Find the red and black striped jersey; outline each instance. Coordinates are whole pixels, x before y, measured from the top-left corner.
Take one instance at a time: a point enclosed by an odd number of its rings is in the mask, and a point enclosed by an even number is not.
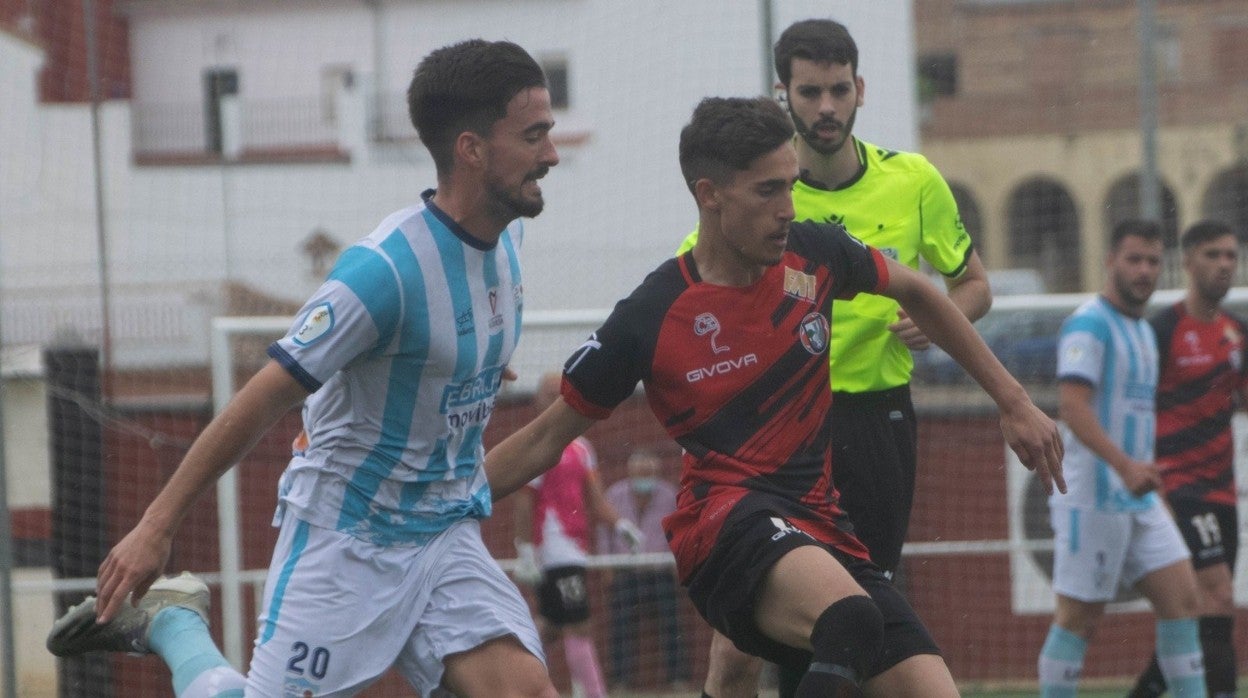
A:
[[[562,394],[566,402],[586,416],[603,419],[642,383],[651,409],[668,433],[685,449],[677,511],[663,522],[682,579],[686,579],[708,555],[730,510],[749,492],[770,493],[794,505],[782,515],[813,537],[864,559],[867,551],[850,532],[831,479],[830,418],[831,395],[828,377],[829,310],[832,298],[850,298],[862,291],[878,291],[888,284],[884,258],[834,224],[793,223],[784,257],[748,287],[729,287],[702,282],[691,252],[665,261],[629,297],[618,303],[605,323],[566,363]]]
[[[1160,379],[1156,401],[1157,419],[1156,461],[1161,469],[1164,490],[1169,498],[1196,499],[1212,503],[1234,506],[1236,502],[1231,421],[1237,392],[1248,380],[1248,347],[1244,322],[1222,311],[1211,321],[1203,321],[1189,315],[1181,301],[1150,319],[1157,336],[1160,359]]]

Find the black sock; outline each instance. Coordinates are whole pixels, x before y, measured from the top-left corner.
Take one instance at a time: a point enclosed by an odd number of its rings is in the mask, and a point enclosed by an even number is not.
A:
[[[1166,692],[1167,686],[1165,680],[1158,663],[1155,653],[1151,658],[1149,665],[1138,678],[1136,684],[1128,694],[1128,698],[1158,698]]]
[[[830,696],[841,698],[854,698],[863,695],[858,686],[860,680],[866,675],[880,651],[883,643],[884,623],[880,610],[869,597],[857,595],[844,598],[829,606],[819,617],[811,634],[812,662],[795,693],[796,698],[820,698]]]
[[[1233,616],[1201,616],[1199,620],[1199,632],[1204,661],[1207,690],[1209,698],[1233,697],[1236,693],[1236,678],[1237,672],[1235,650],[1232,638]]]

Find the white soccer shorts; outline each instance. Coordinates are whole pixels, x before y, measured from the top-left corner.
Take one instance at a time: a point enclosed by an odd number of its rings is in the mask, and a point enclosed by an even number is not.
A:
[[[430,695],[442,680],[444,657],[471,649],[493,639],[512,635],[544,663],[544,652],[525,600],[485,548],[477,520],[461,521],[423,547],[377,546],[341,533],[311,525],[286,512],[265,585],[254,652],[247,680],[246,695],[259,697],[350,696],[366,688],[394,665],[422,695]]]
[[[1051,504],[1051,522],[1054,529],[1054,564],[1053,585],[1056,592],[1064,596],[1091,603],[1113,601],[1120,588],[1129,588],[1150,573],[1189,558],[1190,554],[1176,525],[1164,506],[1159,501],[1154,507],[1138,512],[1111,513]]]

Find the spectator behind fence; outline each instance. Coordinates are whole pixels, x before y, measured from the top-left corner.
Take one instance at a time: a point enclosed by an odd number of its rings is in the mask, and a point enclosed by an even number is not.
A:
[[[688,665],[684,656],[677,600],[677,589],[673,565],[665,563],[625,567],[615,570],[611,585],[611,683],[621,689],[632,688],[632,678],[638,676],[639,639],[642,614],[651,611],[650,617],[657,619],[655,630],[661,634],[667,681],[675,687],[682,687],[688,680]],[[636,522],[646,538],[640,553],[670,553],[661,524],[662,519],[676,509],[676,487],[660,476],[660,460],[652,452],[637,450],[630,455],[627,466],[627,477],[611,485],[606,492],[606,499],[622,517]],[[604,554],[623,554],[631,552],[628,539],[601,525],[598,529],[598,550]]]

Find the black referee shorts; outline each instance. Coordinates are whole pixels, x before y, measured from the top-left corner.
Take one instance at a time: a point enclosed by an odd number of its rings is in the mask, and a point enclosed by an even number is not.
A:
[[[886,390],[861,393],[834,392],[832,410],[832,461],[833,481],[840,494],[840,504],[853,523],[855,534],[868,549],[875,563],[891,575],[898,568],[911,514],[915,484],[917,453],[917,423],[908,385]]]

